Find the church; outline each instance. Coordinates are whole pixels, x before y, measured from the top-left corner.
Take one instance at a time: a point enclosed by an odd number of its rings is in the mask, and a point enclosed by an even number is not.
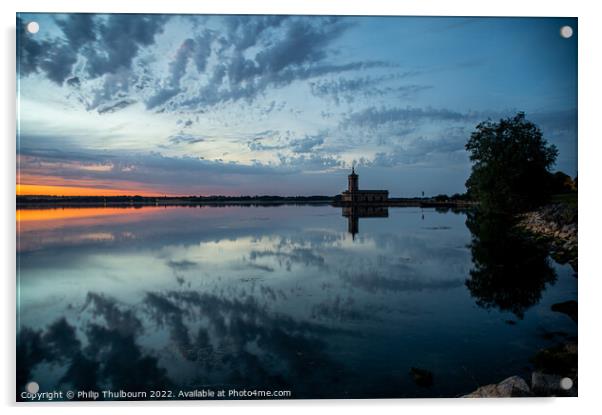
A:
[[[341,202],[345,204],[378,204],[382,203],[384,204],[388,202],[388,190],[359,190],[359,176],[355,173],[354,166],[350,175],[348,175],[348,190],[341,193]]]

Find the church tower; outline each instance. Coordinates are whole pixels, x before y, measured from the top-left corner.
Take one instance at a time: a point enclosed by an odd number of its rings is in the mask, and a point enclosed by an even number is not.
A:
[[[353,193],[357,193],[359,189],[358,182],[358,176],[355,172],[353,166],[352,168],[352,172],[348,177],[348,192]]]
[[[359,204],[384,204],[388,203],[388,190],[359,190],[359,177],[356,173],[353,165],[351,174],[348,175],[348,189],[342,192],[340,198],[341,203],[354,205]]]

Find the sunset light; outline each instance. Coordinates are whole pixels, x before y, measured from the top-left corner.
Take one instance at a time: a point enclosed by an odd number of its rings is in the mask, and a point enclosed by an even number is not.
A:
[[[164,196],[155,192],[139,190],[110,189],[83,187],[57,186],[17,184],[16,189],[16,194],[20,196],[33,195],[62,196],[133,196],[137,195],[142,196]]]

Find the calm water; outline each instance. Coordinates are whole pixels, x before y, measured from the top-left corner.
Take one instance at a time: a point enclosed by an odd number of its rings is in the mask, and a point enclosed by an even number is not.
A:
[[[128,390],[226,388],[290,390],[295,398],[386,397],[453,397],[516,374],[529,374],[531,357],[537,349],[576,335],[577,325],[566,315],[549,310],[552,304],[576,298],[577,281],[570,266],[557,264],[538,248],[521,245],[503,235],[503,228],[466,214],[415,208],[390,208],[382,217],[346,218],[340,209],[328,206],[93,208],[19,211],[18,276],[18,391],[30,379],[40,383],[40,391],[76,389]],[[433,386],[419,387],[409,373],[412,366],[433,372]]]

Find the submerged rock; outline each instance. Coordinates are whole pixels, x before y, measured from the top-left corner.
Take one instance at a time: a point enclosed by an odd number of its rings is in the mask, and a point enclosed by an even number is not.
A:
[[[483,386],[471,393],[463,396],[465,398],[497,398],[520,397],[532,396],[530,388],[526,381],[521,376],[512,376],[497,384],[492,384]]]

